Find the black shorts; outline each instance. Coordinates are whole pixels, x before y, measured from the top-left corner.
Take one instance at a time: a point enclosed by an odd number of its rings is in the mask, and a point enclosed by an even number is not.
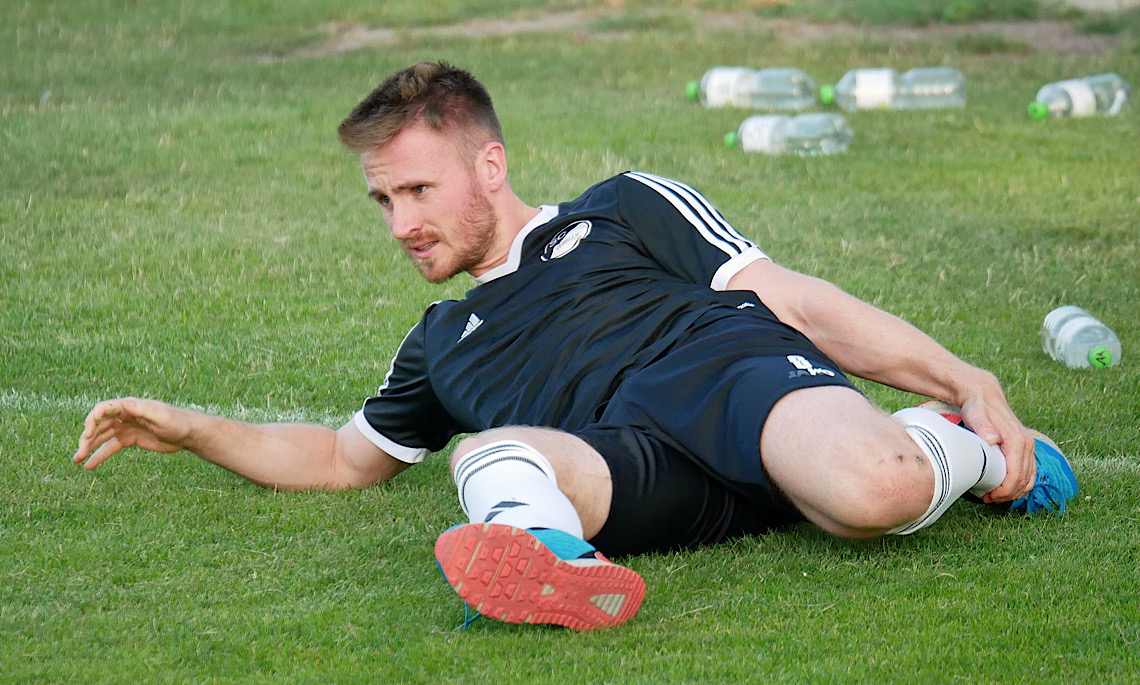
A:
[[[613,495],[609,519],[592,542],[605,553],[615,555],[694,547],[744,535],[763,533],[805,519],[767,479],[759,454],[760,434],[770,411],[779,399],[796,389],[839,385],[857,390],[836,365],[799,332],[771,318],[745,312],[698,325],[659,358],[622,382],[597,423],[575,432],[602,455],[611,470]]]

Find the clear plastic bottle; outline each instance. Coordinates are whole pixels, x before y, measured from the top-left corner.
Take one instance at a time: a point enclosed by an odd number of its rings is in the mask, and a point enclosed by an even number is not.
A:
[[[706,107],[735,107],[768,110],[802,110],[816,103],[816,84],[810,76],[798,69],[787,67],[774,67],[757,70],[741,67],[715,67],[707,72],[699,82],[694,81],[687,84],[686,93],[689,99],[698,100]]]
[[[847,111],[874,109],[919,109],[963,106],[965,102],[965,79],[961,72],[951,67],[914,68],[902,74],[888,68],[850,70],[834,86],[826,85],[821,88],[820,97],[821,101],[828,104],[834,102]]]
[[[1044,351],[1052,358],[1070,368],[1106,368],[1120,363],[1122,352],[1121,343],[1113,331],[1082,308],[1070,305],[1060,307],[1052,311],[1045,317],[1041,331],[1041,341]]]
[[[1115,73],[1107,73],[1099,75],[1047,84],[1039,90],[1034,101],[1028,107],[1029,116],[1036,121],[1048,118],[1081,117],[1096,115],[1117,115],[1129,103],[1132,93],[1132,88],[1125,80]]]
[[[747,118],[736,131],[725,134],[725,144],[730,148],[739,148],[747,152],[758,152],[772,155],[787,153],[806,155],[835,153],[846,149],[853,137],[853,132],[841,115],[833,113],[812,113],[795,116],[781,115],[758,115]]]

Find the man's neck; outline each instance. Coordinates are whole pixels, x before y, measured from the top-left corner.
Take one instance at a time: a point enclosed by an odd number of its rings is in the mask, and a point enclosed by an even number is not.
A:
[[[498,219],[496,230],[495,244],[490,254],[494,256],[492,260],[487,260],[476,269],[469,270],[469,274],[476,278],[504,264],[508,261],[512,245],[523,228],[540,213],[540,209],[531,207],[514,196],[507,209],[497,211]]]

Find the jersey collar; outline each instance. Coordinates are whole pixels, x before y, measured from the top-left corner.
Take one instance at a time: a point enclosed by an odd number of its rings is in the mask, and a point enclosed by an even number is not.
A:
[[[484,284],[506,275],[513,273],[518,269],[521,260],[522,246],[527,236],[537,228],[549,222],[558,215],[558,207],[550,205],[541,205],[538,214],[522,227],[515,237],[511,245],[507,260],[502,264],[475,278],[477,284]]]

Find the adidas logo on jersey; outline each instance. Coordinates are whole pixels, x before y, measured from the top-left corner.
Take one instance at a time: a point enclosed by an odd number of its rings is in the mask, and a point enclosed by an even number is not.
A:
[[[484,321],[472,312],[467,322],[464,330],[459,339],[460,342],[475,331]]]

